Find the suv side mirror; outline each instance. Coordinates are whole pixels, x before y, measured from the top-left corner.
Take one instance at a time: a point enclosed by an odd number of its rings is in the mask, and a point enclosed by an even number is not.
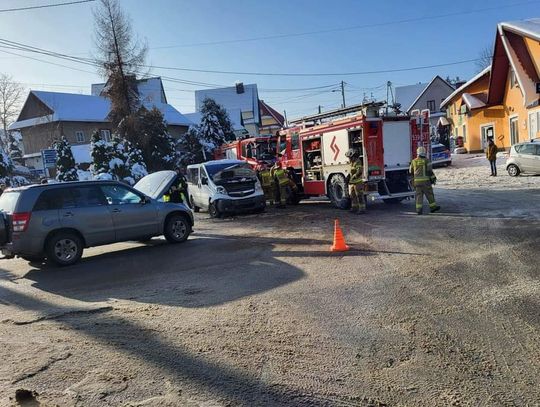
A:
[[[151,201],[151,199],[149,197],[146,196],[142,197],[140,204],[141,203],[143,205],[149,204]]]
[[[202,177],[201,180],[201,184],[204,185],[208,185],[208,179],[206,177]]]

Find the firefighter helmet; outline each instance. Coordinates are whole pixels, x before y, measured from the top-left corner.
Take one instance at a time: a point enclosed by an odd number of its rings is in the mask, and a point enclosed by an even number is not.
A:
[[[357,149],[351,148],[345,154],[345,155],[347,158],[351,158],[359,155],[359,153]]]
[[[426,157],[426,149],[423,147],[421,146],[417,148],[417,155],[420,157]]]

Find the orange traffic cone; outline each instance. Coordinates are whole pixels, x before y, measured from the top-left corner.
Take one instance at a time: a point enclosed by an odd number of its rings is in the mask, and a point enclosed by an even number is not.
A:
[[[346,245],[344,237],[341,229],[339,225],[339,222],[336,218],[335,222],[334,237],[333,247],[332,245],[331,250],[333,252],[342,252],[347,251],[351,248],[347,245]]]

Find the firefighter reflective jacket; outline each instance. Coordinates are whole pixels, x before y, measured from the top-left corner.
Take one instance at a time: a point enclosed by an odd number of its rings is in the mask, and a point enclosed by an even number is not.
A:
[[[418,157],[414,159],[411,163],[409,171],[413,177],[413,186],[430,185],[431,183],[431,179],[434,175],[432,170],[432,166],[431,162],[427,159]]]
[[[274,177],[276,177],[280,186],[288,185],[289,181],[287,171],[281,168],[275,168],[274,170],[273,168],[273,173]]]
[[[363,183],[363,166],[361,160],[358,159],[351,164],[351,173],[349,181],[349,184],[358,184]]]
[[[273,182],[272,175],[270,171],[271,170],[261,170],[260,173],[261,183],[263,187],[269,187],[271,186]]]

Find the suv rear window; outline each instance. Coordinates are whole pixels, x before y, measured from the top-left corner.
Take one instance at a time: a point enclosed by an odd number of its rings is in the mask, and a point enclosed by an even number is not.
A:
[[[14,191],[12,192],[4,192],[0,197],[0,210],[5,212],[8,213],[13,213],[15,210],[16,205],[19,197],[21,193],[19,192]]]
[[[100,189],[96,186],[79,186],[81,187],[59,188],[49,189],[42,192],[33,208],[34,211],[43,210],[56,210],[61,209],[90,207],[103,205],[107,204],[105,197]]]

